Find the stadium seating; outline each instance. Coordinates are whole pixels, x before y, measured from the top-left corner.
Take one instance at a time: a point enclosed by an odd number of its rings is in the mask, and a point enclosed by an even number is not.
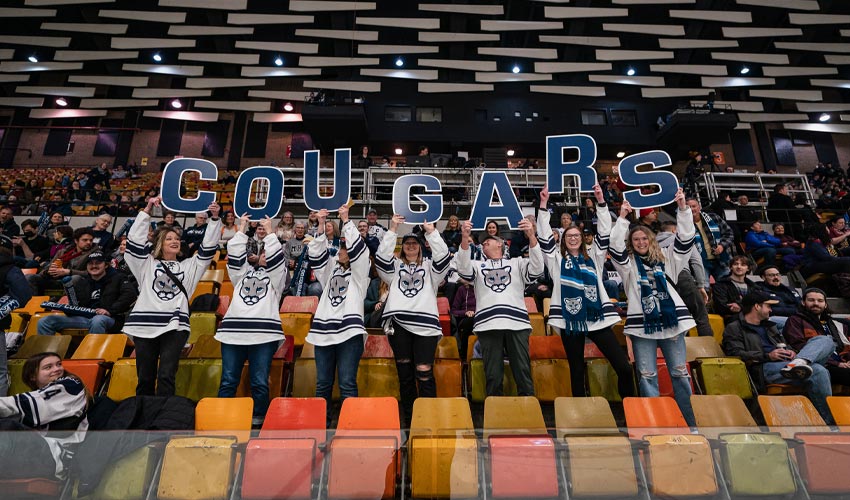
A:
[[[233,437],[191,436],[193,437],[173,437],[166,446],[162,463],[156,494],[160,500],[197,500],[218,498],[223,499],[228,498],[233,484],[235,464],[238,464],[237,439]]]
[[[123,356],[126,348],[127,340],[127,336],[123,334],[87,334],[70,359],[78,360],[85,359],[101,359],[108,362],[113,363]]]
[[[280,316],[283,330],[286,334],[294,337],[296,346],[303,346],[305,342],[306,337],[309,332],[312,319],[318,305],[318,297],[306,296],[304,297],[286,296],[283,301],[280,310]]]
[[[744,399],[751,399],[754,393],[746,366],[741,359],[726,357],[712,337],[685,337],[687,358],[695,385],[700,393],[712,395],[721,394],[730,394],[738,396]]]
[[[452,319],[450,311],[450,305],[446,297],[437,297],[438,314],[443,336],[451,336],[452,332],[451,323]]]
[[[543,336],[547,335],[547,329],[545,320],[543,314],[539,312],[534,298],[530,297],[525,297],[525,305],[528,311],[529,319],[531,323],[533,336]]]
[[[552,402],[557,398],[571,396],[571,388],[569,364],[566,359],[566,354],[560,337],[554,336],[539,336],[531,335],[529,339],[529,350],[531,361],[531,375],[533,380],[536,397],[541,401]]]
[[[437,397],[459,397],[463,395],[462,378],[462,364],[459,354],[456,337],[444,336],[439,341],[435,355],[433,370],[437,388]]]
[[[253,401],[250,397],[232,398],[207,397],[200,400],[195,408],[195,426],[196,434],[213,435],[235,435],[239,443],[246,443],[250,437],[252,423]]]

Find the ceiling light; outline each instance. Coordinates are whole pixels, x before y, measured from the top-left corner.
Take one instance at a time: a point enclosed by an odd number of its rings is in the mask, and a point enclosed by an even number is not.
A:
[[[39,62],[37,57],[34,55],[32,55],[28,57],[28,61],[32,63],[37,63]]]
[[[820,115],[819,120],[821,122],[825,122],[830,120],[831,116],[830,114],[824,113]]]
[[[283,108],[286,112],[290,112],[293,111],[294,107],[292,103],[290,102],[286,102],[283,107]]]
[[[623,151],[621,151],[617,153],[616,156],[618,159],[621,158],[623,158],[625,156],[625,152]]]
[[[500,122],[501,120],[502,119],[498,116],[494,116],[493,119],[494,122]]]
[[[275,58],[274,63],[278,67],[283,65],[284,63],[283,59],[279,56]]]
[[[749,73],[750,71],[750,70],[747,66],[743,66],[740,71],[740,74],[745,75]]]
[[[516,74],[520,73],[520,68],[518,65],[514,65],[512,69],[512,71],[515,75]]]
[[[629,67],[626,73],[628,77],[629,76],[634,76],[636,73],[635,69]]]
[[[397,155],[402,155],[403,153],[403,152],[402,148],[395,148],[394,153]]]
[[[68,102],[62,97],[60,97],[55,100],[55,102],[56,104],[62,107],[64,107],[68,105]]]
[[[176,109],[181,109],[183,106],[181,101],[177,99],[175,99],[170,102],[171,107],[172,107]]]
[[[403,67],[404,65],[404,60],[400,57],[398,57],[395,61],[395,66],[398,67]]]
[[[508,149],[506,153],[508,157],[513,157],[515,154],[515,150],[513,149]]]
[[[159,53],[155,53],[152,58],[156,62],[160,62],[162,61],[162,57]]]

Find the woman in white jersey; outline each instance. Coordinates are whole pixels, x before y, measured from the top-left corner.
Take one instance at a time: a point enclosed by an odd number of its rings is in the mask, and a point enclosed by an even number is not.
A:
[[[222,343],[222,374],[218,397],[234,397],[239,384],[244,364],[248,360],[252,397],[254,401],[253,416],[260,420],[265,414],[269,405],[269,392],[268,379],[272,358],[284,339],[279,312],[279,306],[288,270],[280,242],[272,229],[272,221],[268,216],[259,223],[266,231],[263,249],[260,254],[256,267],[247,262],[247,231],[249,220],[248,215],[242,215],[239,230],[227,245],[228,261],[227,268],[234,290],[230,306],[214,337]]]
[[[308,244],[309,263],[318,280],[323,286],[323,291],[306,340],[315,346],[315,356],[317,372],[316,396],[327,399],[327,422],[331,421],[331,399],[335,373],[339,375],[340,395],[342,399],[357,396],[357,372],[365,344],[364,301],[369,283],[370,261],[368,250],[354,223],[349,220],[349,207],[345,205],[339,208],[339,217],[343,224],[342,235],[344,241],[335,256],[330,255],[327,237],[324,231]],[[319,227],[324,227],[328,212],[324,209],[318,212]]]
[[[160,205],[160,197],[149,198],[146,208],[138,214],[129,232],[125,260],[129,268],[139,284],[139,297],[123,328],[124,333],[132,336],[136,350],[136,364],[138,379],[136,395],[172,396],[175,392],[175,379],[180,354],[189,337],[189,301],[217,249],[221,235],[220,206],[214,202],[210,204],[208,209],[211,216],[200,247],[194,257],[177,262],[181,243],[180,236],[173,226],[164,226],[155,232],[152,243],[147,240],[152,210]]]
[[[605,274],[603,266],[607,255],[612,221],[600,186],[596,184],[593,189],[601,215],[598,217],[597,232],[589,254],[582,240],[582,230],[574,224],[567,225],[560,240],[560,246],[556,243],[550,223],[550,214],[547,209],[549,194],[547,187],[541,191],[537,226],[538,238],[549,273],[555,283],[552,293],[548,324],[560,332],[569,363],[573,396],[585,397],[584,351],[586,339],[592,340],[611,363],[618,377],[618,387],[621,397],[633,396],[635,392],[631,367],[625,354],[610,326],[619,322],[620,318],[609,298],[603,285]]]
[[[384,328],[389,335],[389,341],[393,349],[400,385],[401,402],[408,424],[411,420],[415,397],[436,397],[437,391],[433,371],[433,365],[436,348],[442,333],[436,299],[437,289],[448,271],[451,258],[446,244],[431,222],[422,225],[432,252],[432,259],[423,259],[421,242],[415,234],[407,234],[402,239],[402,246],[399,258],[394,255],[398,226],[404,222],[404,216],[394,215],[375,256],[375,267],[383,281],[389,285],[389,293],[383,314]]]
[[[683,192],[680,188],[674,199],[678,206],[676,239],[672,247],[660,248],[652,231],[643,225],[629,229],[630,223],[627,215],[633,210],[627,200],[622,203],[619,217],[611,231],[609,253],[616,269],[622,278],[628,301],[627,316],[624,333],[630,337],[639,378],[640,394],[645,397],[654,397],[659,395],[657,367],[657,347],[661,349],[671,377],[675,399],[687,423],[694,427],[695,419],[690,401],[691,389],[687,364],[684,334],[696,324],[679,295],[665,275],[677,276],[688,264],[690,250],[694,240],[695,228],[690,208],[686,204]]]

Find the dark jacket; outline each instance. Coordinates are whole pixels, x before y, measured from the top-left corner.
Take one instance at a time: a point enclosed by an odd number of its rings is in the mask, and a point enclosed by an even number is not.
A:
[[[10,238],[14,236],[18,236],[20,233],[20,227],[13,218],[4,223],[0,224],[0,233]]]
[[[713,287],[713,295],[714,313],[724,316],[724,322],[728,324],[736,319],[739,313],[734,312],[730,309],[728,304],[736,303],[741,306],[743,297],[729,275],[716,281]],[[755,286],[754,282],[747,278],[745,280],[748,290]]]
[[[78,305],[83,307],[102,308],[107,310],[116,323],[112,329],[113,332],[119,332],[122,326],[126,315],[130,310],[135,302],[139,292],[135,282],[125,274],[112,268],[108,268],[105,276],[96,281],[87,275],[75,284],[74,289],[77,295]]]
[[[21,308],[32,298],[32,290],[25,277],[19,268],[14,265],[13,257],[6,255],[0,255],[0,297],[8,296],[18,301]],[[0,318],[0,336],[7,330],[11,323],[11,313]]]
[[[724,329],[721,347],[727,356],[738,357],[745,363],[758,391],[763,392],[766,388],[766,384],[763,371],[762,364],[770,361],[768,354],[764,352],[762,339],[759,334],[744,321],[743,316],[739,314],[737,320],[730,323]],[[785,342],[781,334],[774,323],[766,319],[762,324],[767,330],[769,341],[775,345]]]
[[[193,254],[199,247],[204,237],[207,228],[207,224],[203,224],[199,226],[195,225],[186,228],[183,233],[182,240],[186,245],[192,245],[191,250]]]
[[[843,348],[843,343],[833,318],[828,314],[823,315],[827,325],[821,325],[820,318],[816,317],[801,307],[796,314],[789,317],[785,325],[782,333],[787,342],[794,350],[799,352],[811,338],[821,335],[827,335],[824,326],[829,330],[829,334],[833,339],[836,346]],[[826,363],[836,365],[838,360],[830,357]]]
[[[779,303],[771,306],[772,312],[774,316],[788,317],[796,313],[800,304],[802,299],[798,293],[793,289],[781,284],[778,287],[770,286],[763,282],[759,282],[756,286],[769,294],[771,298],[779,301]]]

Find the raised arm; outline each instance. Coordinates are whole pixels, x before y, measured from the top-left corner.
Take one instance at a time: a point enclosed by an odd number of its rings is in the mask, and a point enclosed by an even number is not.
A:
[[[610,242],[608,252],[617,271],[620,275],[623,283],[628,283],[631,278],[632,271],[630,262],[631,258],[627,251],[626,239],[628,234],[630,222],[629,223],[628,216],[632,209],[628,201],[623,201],[621,205],[620,213],[619,217],[612,227],[609,240]]]
[[[432,254],[431,261],[431,271],[434,289],[436,290],[449,272],[452,256],[449,252],[448,246],[433,223],[424,223],[423,227],[425,231],[425,237],[431,249]]]
[[[594,238],[592,249],[592,257],[597,266],[600,270],[605,261],[610,243],[610,236],[612,225],[611,214],[604,199],[604,195],[598,183],[593,186],[595,197],[597,201],[597,219],[596,234]]]
[[[690,251],[694,244],[695,232],[695,228],[691,208],[686,204],[684,192],[680,187],[674,199],[677,205],[677,229],[671,255],[672,261],[668,270],[671,276],[678,276],[679,272],[687,267],[690,256]]]
[[[239,282],[244,275],[248,271],[250,266],[247,262],[247,244],[248,238],[245,232],[248,226],[249,215],[245,214],[240,218],[238,232],[227,242],[227,267],[231,282],[235,284]]]
[[[152,245],[148,241],[148,237],[151,217],[150,214],[154,207],[160,204],[160,197],[153,197],[148,200],[146,208],[139,213],[129,231],[128,236],[125,255],[125,260],[129,268],[132,273],[140,283],[143,281],[144,264],[151,254]]]
[[[212,259],[219,247],[221,236],[222,221],[219,217],[220,207],[215,201],[209,205],[208,210],[211,217],[205,230],[203,240],[197,252],[191,259],[190,272],[199,279],[208,268]]]
[[[330,261],[330,256],[328,250],[328,243],[326,235],[323,230],[320,234],[308,243],[307,247],[309,263],[311,268],[314,272],[318,281],[324,286],[333,270]],[[319,221],[323,228],[327,218],[328,212],[325,208],[318,212]],[[291,258],[298,256],[289,256]]]
[[[369,276],[371,265],[369,252],[364,239],[360,235],[355,223],[349,219],[349,209],[348,205],[342,205],[338,211],[340,219],[343,224],[342,232],[346,239],[346,247],[348,254],[352,276],[352,283],[355,283],[362,288],[363,297],[370,281]]]
[[[544,273],[544,261],[541,247],[538,243],[535,232],[534,225],[527,219],[523,219],[519,224],[519,228],[524,232],[529,241],[529,258],[523,259],[521,267],[523,278],[526,284],[530,284],[539,278]]]
[[[398,228],[405,218],[397,214],[392,217],[389,230],[384,233],[374,259],[375,267],[378,272],[380,278],[387,283],[391,283],[396,271],[396,258],[394,253],[398,234],[397,233]]]
[[[472,225],[470,221],[464,221],[462,225],[462,239],[460,247],[456,255],[456,259],[458,275],[468,281],[473,281],[474,277],[475,271],[471,263],[469,238],[470,239]]]
[[[270,275],[271,283],[279,284],[284,282],[285,276],[288,272],[287,262],[284,257],[282,244],[272,229],[272,221],[268,216],[260,222],[266,228],[266,236],[263,240],[267,273]]]
[[[544,254],[549,255],[557,250],[557,246],[555,242],[551,225],[551,215],[548,210],[548,202],[549,196],[548,187],[544,187],[540,194],[540,201],[539,210],[537,216],[537,238],[542,250]]]

